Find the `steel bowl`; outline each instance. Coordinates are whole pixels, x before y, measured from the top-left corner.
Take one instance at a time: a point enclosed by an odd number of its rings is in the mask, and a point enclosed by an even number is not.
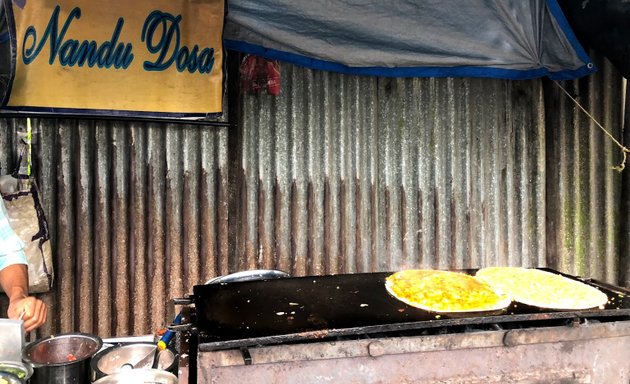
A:
[[[91,379],[94,381],[123,370],[126,365],[133,366],[149,354],[152,354],[156,347],[156,343],[146,342],[139,343],[123,344],[105,349],[97,353],[91,360]],[[158,360],[157,370],[168,371],[172,373],[176,372],[177,359],[174,350],[168,348],[160,352]]]

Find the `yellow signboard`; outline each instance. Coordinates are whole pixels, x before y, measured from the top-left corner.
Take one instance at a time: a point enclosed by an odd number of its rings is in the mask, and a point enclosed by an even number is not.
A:
[[[223,59],[222,38],[225,0],[110,0],[106,1],[68,0],[13,0],[8,19],[15,62],[11,90],[5,109],[97,114],[193,117],[222,112],[223,82]]]

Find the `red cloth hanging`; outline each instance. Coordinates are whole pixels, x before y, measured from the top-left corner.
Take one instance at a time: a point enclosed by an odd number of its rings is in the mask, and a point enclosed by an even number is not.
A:
[[[280,89],[280,72],[279,63],[275,60],[266,60],[266,67],[267,79],[266,83],[267,87],[266,88],[268,93],[275,96],[279,95]]]
[[[256,94],[265,91],[269,94],[276,96],[280,93],[280,71],[279,64],[276,60],[272,60],[252,55],[246,55],[240,66],[241,84],[241,89],[245,92]]]

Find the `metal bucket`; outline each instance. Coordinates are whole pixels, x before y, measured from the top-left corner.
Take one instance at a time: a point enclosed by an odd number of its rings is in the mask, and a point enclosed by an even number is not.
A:
[[[102,340],[97,336],[79,333],[69,333],[49,337],[38,340],[25,346],[22,352],[22,359],[33,367],[33,374],[30,380],[30,384],[46,384],[50,383],[63,384],[90,384],[90,358],[102,347]]]
[[[138,343],[124,344],[105,349],[97,353],[91,360],[92,380],[95,381],[105,376],[116,373],[122,369],[127,365],[134,366],[148,354],[152,354],[156,347],[155,343],[148,342]],[[165,349],[159,353],[157,369],[175,373],[177,360],[175,352],[170,349]]]

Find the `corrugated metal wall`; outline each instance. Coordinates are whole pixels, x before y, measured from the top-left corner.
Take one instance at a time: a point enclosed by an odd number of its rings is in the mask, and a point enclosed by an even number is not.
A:
[[[467,79],[385,79],[353,77],[283,66],[283,92],[279,98],[247,96],[243,98],[243,157],[244,181],[239,246],[240,254],[250,256],[240,264],[241,268],[281,268],[297,275],[390,270],[414,266],[441,268],[473,268],[494,265],[546,266],[615,283],[622,281],[620,240],[622,175],[610,169],[621,160],[621,152],[589,118],[550,80],[514,81]],[[622,136],[623,80],[608,63],[601,62],[598,74],[563,84],[617,139]]]
[[[33,119],[37,142],[34,147],[36,177],[42,190],[55,253],[56,280],[54,293],[45,295],[50,319],[41,334],[75,331],[91,332],[104,336],[150,333],[165,323],[168,300],[191,293],[192,284],[227,272],[227,208],[226,199],[228,176],[226,149],[228,128],[102,121]],[[26,124],[24,119],[2,120],[2,138],[12,138],[18,125]],[[7,164],[8,158],[3,152],[2,164]]]
[[[166,322],[168,300],[191,292],[192,286],[217,275],[249,268],[278,268],[297,275],[390,270],[408,267],[464,268],[491,265],[550,266],[616,283],[628,276],[627,243],[622,242],[628,208],[622,195],[622,176],[608,169],[620,159],[620,154],[552,83],[546,80],[510,81],[479,79],[390,79],[345,76],[282,65],[282,91],[280,97],[245,95],[232,99],[233,128],[112,121],[34,119],[38,140],[34,154],[37,179],[42,190],[54,243],[57,279],[54,293],[43,295],[50,307],[50,320],[39,334],[78,331],[97,333],[102,336],[149,333]],[[564,83],[617,137],[621,136],[621,78],[605,63],[600,73],[577,82]],[[0,163],[15,161],[13,136],[18,125],[25,125],[24,119],[0,119]]]
[[[242,267],[276,267],[297,274],[310,274],[389,270],[415,266],[446,268],[478,267],[485,265],[540,265],[545,263],[545,126],[544,101],[541,81],[513,82],[494,80],[447,79],[385,79],[350,77],[337,74],[308,71],[283,66],[283,94],[277,99],[266,97],[246,97],[243,115],[243,162],[245,182],[240,248],[250,258],[243,260]]]
[[[548,261],[561,270],[616,283],[623,280],[621,269],[627,269],[628,265],[620,266],[621,259],[626,252],[620,246],[620,228],[629,222],[622,222],[622,200],[628,200],[628,195],[623,196],[621,187],[622,175],[610,169],[621,162],[623,152],[584,113],[575,108],[575,104],[557,87],[549,82],[546,88],[547,132],[547,156],[548,164],[547,198],[548,220],[547,224],[548,246]],[[624,93],[622,79],[610,65],[600,65],[600,71],[592,76],[565,85],[566,89],[617,139],[622,139]],[[630,172],[630,164],[626,164],[624,175]]]

